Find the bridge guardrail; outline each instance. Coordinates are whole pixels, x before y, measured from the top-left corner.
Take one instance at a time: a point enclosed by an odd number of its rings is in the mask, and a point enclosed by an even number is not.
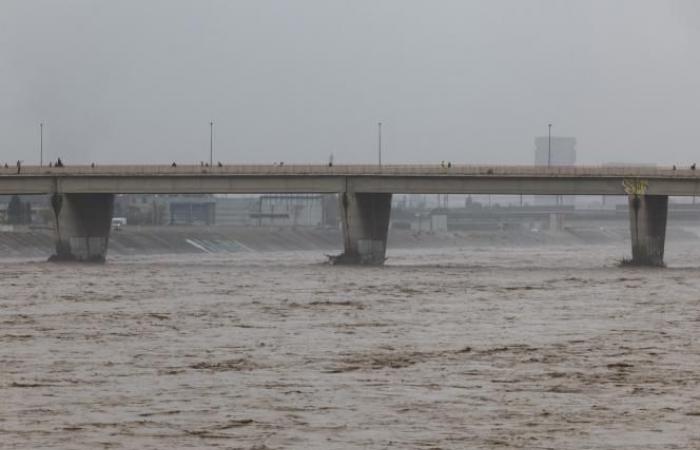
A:
[[[127,165],[69,165],[58,167],[21,166],[19,175],[34,176],[103,176],[190,175],[217,175],[264,176],[268,175],[305,176],[454,176],[489,176],[516,177],[520,176],[543,177],[658,177],[698,178],[698,172],[689,168],[675,170],[669,167],[627,166],[550,166],[486,165],[463,165],[455,164],[450,167],[439,165],[355,165],[291,165],[227,165],[210,167],[197,165]],[[7,169],[0,165],[0,176],[17,175],[17,167],[8,165]]]

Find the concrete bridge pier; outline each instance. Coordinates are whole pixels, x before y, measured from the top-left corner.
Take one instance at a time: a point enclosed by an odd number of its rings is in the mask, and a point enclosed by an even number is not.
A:
[[[628,262],[633,265],[648,266],[664,266],[663,262],[668,206],[668,196],[662,195],[641,195],[631,194],[629,198],[629,208],[632,250],[632,259]]]
[[[51,261],[105,262],[113,212],[114,202],[114,194],[54,194],[51,199],[55,220],[56,253],[48,259]]]
[[[391,209],[392,193],[361,193],[345,192],[340,195],[340,204],[344,242],[344,252],[340,255],[333,257],[332,262],[339,264],[382,265],[386,258],[386,247]]]

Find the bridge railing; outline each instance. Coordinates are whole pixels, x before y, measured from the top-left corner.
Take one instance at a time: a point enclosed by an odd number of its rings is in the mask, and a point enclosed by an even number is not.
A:
[[[542,166],[494,165],[463,165],[455,164],[450,167],[441,164],[423,165],[302,165],[298,164],[236,165],[225,164],[221,166],[182,165],[67,165],[63,167],[33,166],[20,165],[19,175],[52,176],[56,175],[85,176],[95,175],[114,176],[136,176],[161,175],[165,176],[222,175],[259,176],[263,175],[314,176],[341,176],[346,175],[365,176],[484,176],[519,177],[523,176],[540,177],[599,177],[603,176],[618,177],[698,177],[698,172],[689,168],[675,169],[668,167],[632,166]],[[0,176],[18,175],[17,165],[0,166]]]

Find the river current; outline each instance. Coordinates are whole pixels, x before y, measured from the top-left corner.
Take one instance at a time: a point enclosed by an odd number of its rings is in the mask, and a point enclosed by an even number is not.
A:
[[[114,449],[213,448],[246,449],[448,449],[481,448],[624,449],[700,448],[700,244],[675,244],[667,248],[667,269],[618,268],[616,263],[629,252],[627,246],[513,247],[391,251],[385,268],[328,266],[319,252],[241,253],[227,255],[112,257],[106,265],[51,264],[35,260],[0,260],[0,449]]]

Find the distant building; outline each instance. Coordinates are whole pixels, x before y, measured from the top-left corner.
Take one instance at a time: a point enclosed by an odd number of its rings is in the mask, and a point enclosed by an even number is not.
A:
[[[216,202],[214,196],[204,195],[201,196],[197,195],[183,195],[175,197],[170,197],[168,200],[169,225],[214,225],[216,216]]]
[[[228,196],[202,195],[198,194],[176,195],[127,194],[115,196],[114,217],[124,217],[129,225],[226,225],[231,226],[326,227],[337,228],[339,223],[337,195],[291,195]],[[0,213],[2,209],[2,197],[0,197]]]
[[[263,195],[258,198],[257,205],[253,206],[250,217],[255,225],[262,226],[310,226],[315,227],[324,225],[324,196],[320,195]]]
[[[150,194],[120,194],[115,196],[113,217],[121,217],[126,218],[128,225],[159,225],[167,223],[166,219],[167,213],[167,205],[169,196],[161,196]]]
[[[24,218],[22,222],[28,225],[47,225],[52,222],[54,215],[50,204],[48,195],[18,195],[19,200],[26,210]],[[12,199],[13,195],[0,195],[0,223],[5,223],[12,222],[12,219],[7,216],[9,206]]]
[[[534,157],[535,166],[573,166],[576,162],[576,138],[572,137],[551,136],[551,150],[550,147],[550,138],[547,136],[537,136],[534,141],[535,146]],[[563,204],[570,205],[574,204],[574,196],[534,196],[534,205],[550,205]]]
[[[216,225],[223,225],[248,226],[258,223],[252,223],[250,216],[251,212],[257,207],[258,201],[257,197],[241,197],[237,196],[233,197],[228,196],[226,197],[216,197]]]
[[[142,194],[124,194],[115,196],[114,211],[113,216],[126,218],[128,225],[214,225],[215,211],[215,201],[213,195],[164,195]]]

